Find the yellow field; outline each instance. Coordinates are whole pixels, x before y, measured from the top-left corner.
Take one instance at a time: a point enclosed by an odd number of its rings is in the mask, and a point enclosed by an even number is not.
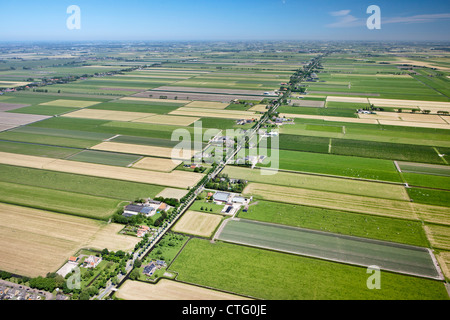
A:
[[[450,111],[450,102],[427,101],[413,100],[406,100],[390,99],[368,98],[369,103],[373,104],[378,107],[391,107],[410,108],[414,108],[418,107],[424,110],[433,108],[437,108],[441,110],[445,110]]]
[[[398,121],[421,122],[428,123],[447,124],[441,116],[437,115],[417,113],[414,114],[410,113],[403,113],[381,112],[376,112],[376,114],[358,114],[359,118],[364,119],[374,119],[381,120]]]
[[[119,99],[119,100],[134,101],[148,102],[163,103],[188,103],[192,101],[188,100],[165,99],[147,98],[137,97],[124,97]]]
[[[144,157],[133,165],[134,168],[144,169],[149,170],[166,172],[170,172],[175,168],[183,162],[180,160],[175,160],[159,158],[148,157]]]
[[[113,251],[122,250],[131,250],[139,240],[139,238],[116,234],[123,226],[75,216],[55,213],[34,209],[4,204],[0,204],[0,218],[2,222],[0,226],[0,269],[18,274],[32,277],[43,276],[49,272],[54,272],[71,256],[83,248],[101,249],[106,248]]]
[[[138,154],[148,156],[154,156],[168,158],[185,160],[189,160],[193,155],[195,151],[189,150],[186,155],[176,153],[172,156],[173,149],[166,147],[148,146],[131,144],[111,142],[103,142],[99,144],[91,147],[91,149],[107,151],[127,153],[134,154]]]
[[[0,152],[0,163],[35,168],[39,168],[47,170],[107,178],[159,185],[177,188],[185,188],[194,186],[203,176],[202,174],[184,171],[171,172],[169,173],[130,168],[125,168],[114,166],[105,165],[73,161],[16,154]]]
[[[126,300],[249,300],[240,296],[226,293],[182,283],[166,279],[162,279],[157,284],[153,284],[136,281],[127,280],[120,288],[116,294],[118,298]]]
[[[379,123],[382,125],[405,126],[412,127],[434,128],[432,129],[450,129],[450,125],[447,123],[437,124],[439,123],[429,123],[410,121],[397,121],[383,120],[379,120]]]
[[[268,111],[266,109],[266,105],[262,104],[258,104],[256,105],[255,105],[249,109],[248,109],[249,111],[260,112],[264,112]]]
[[[367,98],[353,97],[332,96],[327,96],[326,101],[336,102],[340,102],[359,103],[368,103],[368,99]]]
[[[216,109],[224,109],[230,104],[226,103],[219,102],[205,101],[194,101],[186,105],[184,106],[186,107],[193,108],[197,108]]]
[[[155,196],[155,198],[159,197],[168,198],[172,198],[180,200],[182,198],[189,192],[185,189],[165,188],[165,189]]]
[[[0,81],[0,87],[6,87],[10,88],[22,86],[28,85],[30,82],[11,81]]]
[[[450,278],[450,252],[442,251],[444,252],[439,252],[436,256],[442,271],[447,278]]]
[[[167,125],[184,126],[188,126],[201,118],[197,117],[185,116],[167,115],[156,115],[152,116],[141,118],[132,121],[135,122],[145,123],[156,124],[163,124]]]
[[[92,101],[75,100],[71,100],[57,99],[59,100],[49,101],[51,102],[41,103],[40,105],[48,106],[52,106],[71,107],[84,108],[92,106],[100,103],[102,102]]]
[[[175,232],[185,233],[205,237],[210,237],[216,228],[220,223],[223,217],[219,215],[193,211],[187,211],[180,219],[175,225],[172,229]]]
[[[424,229],[429,240],[432,246],[436,248],[450,250],[450,227],[431,224],[424,225]]]
[[[120,111],[106,110],[88,109],[78,110],[73,112],[62,115],[64,117],[69,117],[91,119],[96,119],[116,121],[130,121],[148,117],[156,114],[148,113]]]

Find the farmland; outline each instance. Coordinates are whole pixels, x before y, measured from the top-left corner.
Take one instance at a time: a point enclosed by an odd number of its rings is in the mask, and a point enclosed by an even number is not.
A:
[[[95,255],[114,260],[115,254],[104,250],[119,250],[123,260],[114,275],[96,269],[105,283],[89,299],[270,299],[278,300],[319,299],[404,300],[449,299],[444,285],[449,279],[450,179],[449,96],[448,52],[440,44],[431,50],[425,45],[392,45],[388,48],[376,43],[253,42],[142,43],[59,46],[67,58],[56,58],[44,44],[20,52],[0,46],[0,85],[15,87],[0,96],[0,214],[2,218],[0,270],[28,277],[55,272],[70,257],[90,248]],[[368,265],[381,267],[382,290],[367,290]],[[220,157],[220,143],[240,148],[236,158]],[[255,143],[237,144],[232,135],[255,134]],[[69,291],[67,296],[77,299],[95,286],[86,282],[81,292]],[[254,152],[264,156],[255,162],[249,156],[240,164],[229,161]],[[204,158],[217,158],[216,164],[191,162],[202,150]],[[190,136],[186,153],[177,152],[181,135]],[[140,205],[156,209],[155,215],[144,213]],[[149,276],[142,272],[154,263],[155,273]],[[261,128],[273,131],[263,137]],[[42,46],[46,54],[37,54]]]
[[[447,299],[446,292],[444,286],[436,281],[389,273],[383,273],[383,278],[387,285],[381,290],[367,290],[366,283],[366,269],[317,259],[297,256],[220,242],[212,244],[206,240],[192,239],[169,269],[179,273],[178,280],[218,288],[256,298],[281,300],[344,299],[396,299]],[[340,288],[339,292],[329,291],[329,287]],[[302,277],[294,276],[302,273]],[[196,261],[202,261],[201,265]],[[254,280],[249,282],[250,278]]]

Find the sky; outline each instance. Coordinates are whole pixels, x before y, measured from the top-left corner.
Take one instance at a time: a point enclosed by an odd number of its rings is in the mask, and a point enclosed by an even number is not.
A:
[[[125,41],[204,40],[360,40],[377,41],[381,40],[398,41],[450,41],[450,1],[422,0],[390,0],[341,0],[208,0],[129,0],[125,1],[87,0],[9,0],[0,5],[0,41],[86,41],[109,40]],[[367,22],[375,11],[366,12],[370,5],[376,5],[380,11],[379,20],[369,20],[373,22],[380,21],[380,29],[368,29]],[[75,4],[79,9],[79,19],[74,20],[74,11],[66,9]],[[75,21],[79,21],[79,28],[73,28]]]

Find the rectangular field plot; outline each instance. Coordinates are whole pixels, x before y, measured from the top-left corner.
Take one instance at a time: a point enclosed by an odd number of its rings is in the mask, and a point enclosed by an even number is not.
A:
[[[105,110],[87,109],[83,109],[66,114],[62,115],[65,117],[88,119],[111,120],[112,121],[129,121],[136,120],[142,118],[148,117],[152,113],[131,112],[123,111]]]
[[[145,282],[127,280],[120,288],[116,295],[118,298],[126,300],[242,300],[247,299],[239,296],[218,291],[178,282],[165,279],[161,279],[157,284],[143,283]]]
[[[406,172],[420,174],[424,174],[435,175],[439,176],[450,177],[450,167],[448,166],[442,165],[438,165],[426,164],[416,163],[404,162],[398,161],[397,163],[399,166],[402,172]]]
[[[379,299],[389,300],[394,299],[408,300],[413,299],[448,299],[448,295],[442,282],[429,279],[388,272],[382,273],[382,290],[368,290],[366,284],[368,276],[366,268],[302,256],[283,253],[218,241],[214,242],[194,238],[190,240],[170,267],[170,271],[176,271],[178,275],[177,280],[223,290],[261,299],[276,300],[292,300],[305,299],[309,300],[336,299],[362,299],[366,300]]]
[[[177,232],[189,234],[204,237],[210,237],[222,220],[222,216],[214,214],[192,211],[187,211],[180,219],[175,225],[172,229],[172,231]]]
[[[163,190],[154,197],[158,197],[178,199],[179,200],[185,196],[188,192],[187,190],[171,188],[166,188]]]
[[[161,124],[179,126],[188,126],[201,118],[195,117],[184,116],[168,115],[153,115],[155,116],[151,116],[133,120],[135,122],[154,124]]]
[[[185,107],[193,108],[197,108],[216,109],[224,109],[230,104],[226,103],[210,101],[194,101],[187,104],[186,103]]]
[[[173,149],[168,147],[150,146],[129,144],[125,143],[111,142],[103,142],[91,148],[93,149],[98,150],[126,153],[160,157],[178,159],[183,160],[187,160],[191,158],[194,152],[191,150],[188,155],[184,155],[181,151],[179,155],[175,153],[173,158],[172,153]]]
[[[17,126],[24,125],[39,121],[50,118],[49,116],[26,114],[7,112],[0,112],[0,125]]]
[[[50,189],[38,187],[21,185],[13,183],[0,182],[0,202],[8,203],[63,213],[82,216],[96,219],[105,220],[115,213],[122,201],[114,199],[110,199],[94,196]]]
[[[140,160],[135,163],[134,163],[133,167],[148,170],[167,172],[171,172],[174,169],[180,164],[183,162],[180,160],[165,159],[161,158],[147,157],[145,157]]]
[[[82,248],[87,247],[98,249],[107,248],[111,250],[131,250],[140,239],[117,234],[123,226],[116,224],[109,224],[96,220],[17,206],[0,204],[0,219],[2,223],[0,227],[0,269],[10,272],[33,277],[44,276],[50,271],[55,271],[72,255]]]
[[[84,108],[92,106],[100,103],[102,102],[96,101],[91,101],[75,100],[71,100],[60,99],[52,101],[43,103],[39,105],[50,106],[68,107],[77,108]]]
[[[409,200],[407,193],[402,185],[381,184],[381,183],[338,178],[304,174],[297,173],[281,172],[280,171],[273,175],[264,175],[263,169],[252,169],[248,168],[227,166],[223,171],[232,178],[248,180],[248,181],[255,182],[295,187],[334,192],[343,193],[382,198],[400,200]]]
[[[427,249],[384,242],[315,231],[244,220],[229,220],[217,239],[224,241],[252,246],[335,261],[368,267],[375,264],[379,269],[436,279],[442,279],[439,274]]]
[[[247,212],[242,211],[238,213],[240,218],[291,226],[366,238],[407,244],[417,246],[428,247],[428,241],[422,227],[422,222],[390,218],[372,215],[367,215],[342,211],[301,205],[259,200],[255,200],[248,208]]]
[[[130,166],[141,158],[141,156],[137,156],[133,155],[117,153],[100,151],[89,150],[85,150],[71,156],[66,159],[68,160],[85,162],[117,166],[121,166],[125,167]]]
[[[149,171],[131,168],[124,168],[113,166],[56,159],[0,152],[0,163],[10,165],[42,169],[98,177],[142,183],[149,183],[157,185],[178,188],[184,188],[191,187],[197,184],[203,176],[202,174],[180,171],[168,173]]]

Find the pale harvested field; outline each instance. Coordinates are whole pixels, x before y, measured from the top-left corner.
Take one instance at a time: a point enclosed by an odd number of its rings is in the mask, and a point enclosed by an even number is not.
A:
[[[168,198],[172,198],[180,200],[182,198],[189,192],[185,189],[165,188],[165,189],[155,196],[155,198],[159,197]]]
[[[133,154],[137,154],[147,156],[154,156],[175,159],[185,160],[189,160],[193,155],[197,151],[191,150],[186,150],[186,154],[180,153],[176,151],[176,149],[166,147],[148,146],[132,144],[112,142],[103,142],[99,144],[92,147],[90,149],[99,150],[117,152]]]
[[[30,114],[25,114],[6,112],[0,112],[0,124],[3,125],[15,126],[24,125],[34,122],[50,118],[49,116],[36,115]]]
[[[134,168],[149,170],[166,172],[170,172],[175,168],[183,162],[180,160],[175,160],[159,158],[149,157],[144,157],[133,165]]]
[[[81,118],[92,119],[96,119],[116,121],[130,121],[148,117],[156,114],[148,113],[120,111],[104,110],[90,109],[82,109],[62,115],[64,117]]]
[[[410,108],[414,108],[418,107],[422,109],[439,108],[442,110],[450,110],[450,102],[425,101],[415,100],[408,100],[390,99],[368,98],[369,103],[376,105],[374,106],[387,107],[397,107]]]
[[[144,102],[163,103],[188,103],[192,101],[190,100],[186,100],[166,99],[148,98],[140,97],[124,97],[119,99],[119,100]]]
[[[0,124],[0,132],[6,130],[11,129],[16,127],[16,125],[10,125],[4,124]]]
[[[445,226],[430,224],[428,224],[424,226],[424,227],[427,237],[433,247],[441,249],[450,250],[450,226]]]
[[[1,103],[0,101],[0,112],[13,110],[29,106],[31,105],[25,104],[7,103]]]
[[[412,121],[397,121],[383,120],[379,120],[379,123],[382,125],[405,126],[412,127],[433,128],[436,129],[450,129],[450,125],[447,123],[443,124],[433,123],[427,123]]]
[[[248,109],[249,111],[258,112],[265,112],[266,110],[266,105],[262,104],[258,104]]]
[[[450,225],[450,209],[447,207],[443,207],[423,204],[415,203],[414,202],[413,206],[418,216],[423,220],[429,222],[441,224]]]
[[[10,81],[0,81],[0,87],[6,87],[11,88],[20,86],[24,86],[30,83],[30,82],[11,81]]]
[[[450,252],[439,252],[436,256],[442,271],[447,278],[450,278]]]
[[[155,116],[151,116],[134,120],[132,121],[135,122],[145,123],[156,124],[161,124],[179,126],[188,126],[201,118],[197,117],[185,116],[167,115],[153,115]]]
[[[419,122],[427,123],[448,124],[442,118],[441,116],[428,114],[429,115],[418,113],[414,114],[410,113],[404,113],[382,112],[376,112],[376,114],[358,114],[359,118],[364,119],[374,119],[381,120],[396,121]]]
[[[69,100],[60,99],[52,101],[48,102],[39,104],[41,105],[50,106],[71,107],[84,108],[92,106],[100,103],[102,102],[94,101],[73,100]]]
[[[49,272],[55,272],[66,260],[80,249],[85,248],[117,250],[131,250],[139,240],[138,238],[116,234],[124,226],[115,224],[109,224],[96,220],[17,206],[0,204],[0,215],[2,223],[0,227],[0,269],[11,272],[32,277],[43,276]]]
[[[0,163],[35,168],[39,168],[47,170],[63,172],[114,179],[153,184],[177,188],[185,188],[194,186],[203,176],[202,174],[184,171],[176,171],[168,173],[131,168],[125,168],[113,166],[89,163],[40,157],[0,152]]]
[[[196,286],[165,279],[161,279],[157,284],[143,283],[145,282],[127,280],[120,288],[116,294],[118,298],[126,300],[249,300],[240,296],[226,293]]]
[[[186,107],[193,108],[197,108],[216,109],[224,109],[230,104],[226,103],[210,101],[194,101],[186,105],[184,106]]]
[[[368,99],[367,98],[351,97],[332,96],[331,96],[327,96],[327,97],[326,101],[337,102],[342,102],[359,103],[368,103]]]
[[[221,215],[192,211],[187,211],[180,219],[172,228],[172,231],[176,232],[185,233],[198,236],[205,237],[210,237],[216,228],[220,223],[222,219]]]

